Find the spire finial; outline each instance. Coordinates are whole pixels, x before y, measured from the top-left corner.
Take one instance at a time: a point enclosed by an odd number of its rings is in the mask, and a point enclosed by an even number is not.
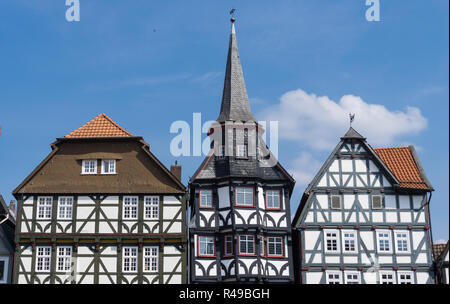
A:
[[[229,13],[231,16],[230,22],[231,21],[233,24],[236,20],[234,15],[236,10],[235,8],[234,8],[232,8]]]

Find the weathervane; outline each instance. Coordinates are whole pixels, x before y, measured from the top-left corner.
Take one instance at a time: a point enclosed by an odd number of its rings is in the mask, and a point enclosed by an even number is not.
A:
[[[352,125],[352,123],[355,117],[355,114],[353,114],[349,113],[350,121],[350,128]]]
[[[231,16],[231,21],[234,22],[235,20],[235,16],[234,15],[236,10],[237,9],[233,8],[229,11],[229,13]]]

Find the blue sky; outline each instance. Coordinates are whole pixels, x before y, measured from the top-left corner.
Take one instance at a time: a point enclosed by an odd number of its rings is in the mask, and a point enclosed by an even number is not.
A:
[[[348,128],[347,108],[357,105],[355,127],[373,147],[415,145],[424,168],[435,189],[431,203],[434,241],[448,239],[449,229],[449,152],[449,82],[448,0],[414,1],[381,1],[381,22],[367,22],[365,18],[365,1],[303,1],[297,0],[287,1],[147,1],[81,0],[81,21],[70,23],[65,20],[65,0],[1,0],[0,5],[0,123],[2,130],[0,141],[0,192],[8,202],[12,198],[11,192],[51,150],[49,144],[103,112],[134,134],[143,136],[155,154],[168,166],[176,160],[169,152],[169,144],[174,135],[169,133],[170,124],[177,119],[192,122],[192,112],[201,112],[204,121],[216,119],[219,113],[230,26],[228,10],[234,6],[237,10],[236,28],[240,54],[252,109],[258,119],[273,117],[287,121],[295,114],[309,124],[280,125],[279,161],[290,171],[298,175],[296,190],[292,198],[292,209],[296,209],[308,179],[312,177]],[[183,179],[185,183],[201,162],[202,157],[178,157],[178,161],[183,165]],[[282,107],[291,98],[301,106],[313,103],[315,107],[299,108],[291,113]],[[321,142],[310,140],[314,136],[321,138]]]

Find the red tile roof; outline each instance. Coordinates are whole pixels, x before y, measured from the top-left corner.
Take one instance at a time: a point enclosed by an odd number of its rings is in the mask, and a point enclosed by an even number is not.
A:
[[[65,136],[65,138],[87,138],[110,137],[128,137],[135,136],[121,127],[105,114],[102,113],[90,121],[79,128],[70,133]]]
[[[375,148],[374,150],[389,169],[395,176],[399,180],[401,189],[402,188],[431,190],[428,186],[421,174],[417,164],[411,151],[409,147],[390,147],[388,148]]]

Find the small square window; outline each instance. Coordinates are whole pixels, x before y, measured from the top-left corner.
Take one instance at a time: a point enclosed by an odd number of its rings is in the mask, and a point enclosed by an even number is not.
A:
[[[372,195],[372,209],[382,209],[383,206],[382,201],[382,196],[378,195],[374,195],[373,197]]]
[[[102,160],[102,171],[101,169],[102,174],[116,174],[116,160]]]
[[[336,195],[332,195],[334,196],[331,196],[331,209],[341,209],[341,197]]]
[[[280,191],[278,190],[267,190],[266,193],[266,208],[269,209],[280,209]]]
[[[236,187],[235,204],[237,206],[245,206],[252,207],[254,203],[253,202],[253,188],[247,187]]]
[[[199,199],[199,204],[200,208],[211,208],[213,207],[212,200],[212,190],[208,190],[204,189],[206,190],[200,190]]]
[[[201,256],[211,256],[211,257],[215,255],[215,246],[214,241],[215,243],[215,238],[212,236],[199,236],[198,239],[198,255]]]
[[[97,161],[96,159],[94,160],[83,160],[82,163],[82,174],[97,174]]]

